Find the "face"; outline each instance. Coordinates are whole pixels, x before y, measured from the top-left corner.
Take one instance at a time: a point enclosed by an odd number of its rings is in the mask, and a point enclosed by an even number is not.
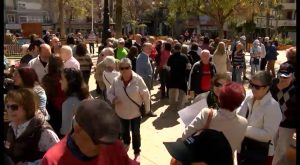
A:
[[[119,67],[120,73],[123,78],[129,78],[131,75],[132,74],[130,65],[126,64],[120,64]]]
[[[202,63],[207,64],[209,63],[209,58],[210,54],[207,52],[202,52],[201,56],[200,56]]]
[[[14,85],[18,86],[22,86],[23,83],[20,75],[18,71],[16,70],[13,74]]]
[[[67,91],[68,87],[68,83],[67,79],[66,79],[64,74],[62,72],[61,76],[60,85],[61,83],[61,88],[63,91]]]
[[[40,56],[44,58],[49,58],[51,55],[51,50],[50,46],[46,45],[42,45],[44,46],[41,46],[40,51]]]
[[[152,46],[150,45],[146,45],[145,47],[144,45],[143,51],[148,54],[150,54],[152,49]]]
[[[60,44],[59,39],[57,38],[53,38],[51,41],[51,45],[54,47],[58,47]]]
[[[21,124],[25,122],[26,120],[26,113],[21,105],[20,105],[14,101],[12,100],[8,100],[6,104],[5,103],[5,108],[8,114],[9,119],[17,124]]]
[[[294,77],[292,72],[289,76],[290,77],[285,77],[278,75],[278,76],[280,83],[287,84],[289,84],[293,81]]]
[[[216,81],[217,82],[212,85],[214,85],[213,90],[216,96],[219,97],[220,91],[221,88],[226,84],[227,80],[223,79],[220,79]]]
[[[254,98],[259,100],[263,98],[266,94],[269,89],[269,86],[268,86],[264,84],[259,80],[251,80],[249,86],[249,87],[252,91]]]

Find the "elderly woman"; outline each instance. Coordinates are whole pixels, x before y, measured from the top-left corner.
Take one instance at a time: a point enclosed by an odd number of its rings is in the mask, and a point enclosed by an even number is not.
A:
[[[226,46],[224,42],[219,42],[214,53],[212,58],[212,62],[213,62],[216,68],[216,73],[218,74],[227,73],[227,62],[229,59],[226,53]]]
[[[270,143],[278,130],[282,117],[282,113],[280,107],[278,103],[272,96],[269,90],[272,82],[272,77],[269,72],[264,71],[260,71],[251,77],[249,88],[250,86],[251,90],[248,94],[238,111],[238,114],[242,115],[248,120],[248,124],[246,134],[242,146],[239,157],[239,161],[241,165],[268,165],[272,163],[272,158],[274,149]]]
[[[131,61],[127,58],[122,58],[119,64],[120,76],[115,78],[110,89],[108,93],[108,98],[113,105],[115,106],[115,110],[118,116],[120,117],[122,126],[121,136],[126,148],[128,149],[130,142],[130,129],[131,127],[133,143],[133,148],[135,156],[135,160],[139,161],[140,157],[140,148],[141,144],[140,131],[140,127],[141,117],[140,106],[144,103],[146,113],[150,111],[150,94],[146,85],[142,78],[132,70],[132,66]]]
[[[103,62],[105,66],[103,73],[103,80],[105,84],[106,88],[106,91],[107,93],[110,88],[113,82],[114,78],[118,77],[121,74],[117,71],[116,70],[116,65],[115,61],[116,59],[112,56],[107,56],[103,61]]]
[[[261,47],[258,45],[260,44],[259,40],[256,39],[253,43],[253,47],[250,50],[250,58],[251,56],[250,60],[251,70],[251,75],[253,75],[260,70],[260,60],[262,52]]]
[[[32,163],[41,159],[46,151],[60,140],[57,136],[52,130],[51,126],[47,122],[42,114],[38,110],[38,97],[31,89],[27,88],[19,88],[21,89],[9,91],[5,98],[5,110],[7,111],[10,122],[8,130],[6,134],[6,139],[4,142],[6,152],[10,157],[16,164],[27,164]]]
[[[242,85],[234,82],[229,82],[223,86],[220,90],[219,99],[219,104],[220,104],[219,108],[204,108],[191,123],[190,125],[186,127],[184,132],[181,138],[186,139],[190,137],[190,136],[204,128],[207,128],[223,132],[229,143],[231,147],[233,153],[240,148],[240,145],[244,137],[246,131],[247,125],[247,120],[243,117],[237,114],[236,110],[240,105],[243,101],[245,97],[245,91]]]

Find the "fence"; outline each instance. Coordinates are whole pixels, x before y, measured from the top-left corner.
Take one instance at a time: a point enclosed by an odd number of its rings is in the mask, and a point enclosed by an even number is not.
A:
[[[4,53],[7,58],[21,58],[22,56],[21,52],[22,48],[21,50],[21,45],[17,44],[4,44],[4,52],[6,53]]]

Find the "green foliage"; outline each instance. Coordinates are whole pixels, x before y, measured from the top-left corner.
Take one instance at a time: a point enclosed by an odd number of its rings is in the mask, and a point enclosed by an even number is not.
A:
[[[290,38],[278,38],[278,42],[286,45],[294,45],[294,41]]]

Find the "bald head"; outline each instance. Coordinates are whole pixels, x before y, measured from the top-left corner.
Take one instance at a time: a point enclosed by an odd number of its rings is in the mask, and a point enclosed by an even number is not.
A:
[[[69,59],[73,56],[72,49],[70,46],[66,45],[65,45],[61,47],[60,51],[60,55],[63,60],[63,61],[67,61]]]
[[[49,58],[51,55],[51,49],[50,45],[46,44],[41,44],[40,47],[39,51],[40,55],[41,58],[44,59],[49,59]]]
[[[200,58],[202,63],[207,64],[209,63],[210,54],[209,50],[205,49],[202,51],[201,50]]]
[[[150,55],[152,50],[152,44],[149,42],[147,42],[143,44],[143,52],[147,54],[148,55]]]

